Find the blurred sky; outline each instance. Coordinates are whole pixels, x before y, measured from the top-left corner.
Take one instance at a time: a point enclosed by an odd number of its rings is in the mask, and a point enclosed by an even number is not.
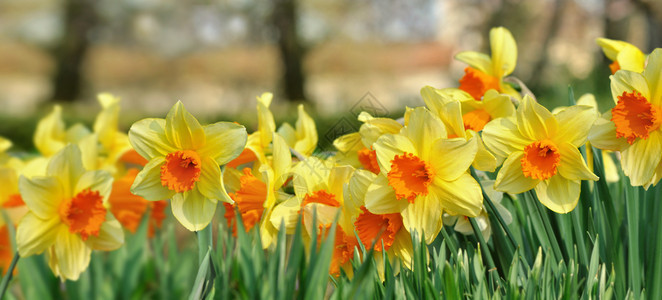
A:
[[[628,40],[649,53],[652,44],[650,36],[660,35],[660,1],[592,0],[545,0],[541,1],[471,0],[296,0],[299,43],[305,51],[302,56],[305,91],[311,106],[328,114],[344,114],[368,92],[389,111],[402,111],[405,106],[422,105],[418,92],[425,84],[437,87],[456,87],[465,66],[453,60],[453,55],[462,50],[488,51],[486,38],[490,27],[505,26],[512,31],[518,43],[519,53],[518,65],[514,75],[531,84],[534,91],[555,99],[559,94],[550,91],[567,89],[568,84],[579,85],[581,90],[601,89],[598,93],[609,93],[604,88],[608,81],[606,63],[594,39],[603,36]],[[0,114],[30,115],[50,105],[54,88],[53,77],[57,70],[57,49],[67,42],[67,4],[87,2],[92,8],[94,20],[84,35],[90,46],[82,57],[82,89],[76,105],[83,107],[80,111],[96,107],[94,95],[99,92],[111,92],[121,97],[126,110],[139,115],[161,115],[177,100],[182,100],[194,113],[206,115],[239,114],[254,109],[256,96],[265,91],[276,92],[274,106],[288,107],[281,87],[283,63],[277,47],[279,33],[272,24],[274,4],[290,0],[267,1],[249,0],[127,0],[105,1],[81,0],[1,0],[0,8]]]

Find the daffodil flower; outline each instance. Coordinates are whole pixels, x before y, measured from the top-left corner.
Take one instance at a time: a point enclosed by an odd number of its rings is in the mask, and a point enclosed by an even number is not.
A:
[[[133,124],[129,132],[129,139],[134,149],[142,156],[149,161],[135,179],[131,192],[148,200],[153,201],[171,198],[172,212],[182,225],[192,231],[199,231],[209,225],[216,210],[217,201],[232,202],[222,183],[222,173],[220,167],[238,156],[245,147],[247,136],[244,126],[229,122],[219,122],[202,127],[195,117],[187,111],[179,100],[171,109],[165,119],[144,119]]]
[[[463,90],[470,94],[475,100],[480,100],[487,91],[491,89],[519,98],[519,93],[509,85],[503,82],[503,78],[513,72],[515,68],[517,59],[517,45],[511,33],[506,28],[500,27],[490,29],[490,39],[491,57],[486,54],[472,51],[465,51],[460,53],[455,56],[456,59],[470,65],[465,70],[465,74],[460,81],[460,85],[459,89]]]
[[[367,190],[365,200],[366,209],[374,214],[385,214],[398,213],[402,215],[404,227],[410,232],[417,231],[419,235],[423,234],[426,242],[431,243],[442,228],[442,212],[446,211],[452,214],[459,214],[475,217],[480,212],[483,200],[479,185],[468,172],[468,168],[474,160],[478,147],[475,139],[447,138],[448,134],[444,125],[438,117],[423,107],[412,109],[406,120],[406,124],[398,134],[386,134],[380,137],[374,145],[381,172]]]
[[[48,264],[55,275],[62,279],[77,280],[79,276],[87,267],[90,261],[91,250],[102,250],[107,251],[116,249],[123,244],[124,235],[120,224],[106,207],[113,180],[111,175],[105,171],[85,171],[81,159],[81,153],[78,147],[70,144],[54,155],[49,162],[45,176],[40,176],[29,179],[22,176],[19,181],[19,188],[23,199],[29,211],[21,220],[17,229],[17,247],[21,256],[25,257],[46,252]]]
[[[643,186],[647,188],[651,185],[655,185],[662,177],[662,165],[660,153],[662,153],[662,49],[656,49],[651,53],[643,73],[621,70],[611,76],[611,86],[612,96],[616,104],[614,108],[602,115],[591,129],[589,136],[590,143],[598,148],[608,150],[621,151],[621,164],[624,172],[630,179],[630,183],[634,186]]]
[[[515,118],[501,118],[487,124],[483,131],[483,138],[486,145],[496,156],[507,157],[496,178],[495,190],[516,194],[522,193],[535,188],[536,194],[543,205],[558,213],[568,213],[574,209],[579,198],[581,180],[595,180],[599,179],[588,168],[578,148],[586,142],[588,130],[596,117],[595,110],[588,106],[577,105],[566,109],[555,115],[526,95],[518,108]]]
[[[629,43],[622,41],[603,38],[599,38],[595,41],[602,49],[604,53],[612,62],[609,66],[612,74],[614,74],[619,70],[626,70],[640,73],[644,70],[644,66],[646,58],[645,54],[635,46]]]

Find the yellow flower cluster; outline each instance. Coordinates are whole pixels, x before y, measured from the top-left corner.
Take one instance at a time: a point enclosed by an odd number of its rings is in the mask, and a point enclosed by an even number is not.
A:
[[[484,237],[489,239],[490,225],[483,204],[483,192],[491,197],[506,222],[511,219],[508,211],[498,203],[504,193],[517,194],[533,190],[542,204],[557,213],[569,213],[578,204],[581,180],[599,180],[579,150],[583,145],[619,152],[624,173],[636,187],[655,185],[662,177],[662,50],[656,49],[648,57],[629,43],[604,39],[597,40],[612,63],[611,89],[615,104],[614,108],[600,116],[593,95],[582,96],[577,105],[549,111],[527,93],[521,93],[506,79],[516,68],[517,46],[512,34],[505,28],[493,28],[490,33],[491,55],[470,51],[457,54],[456,59],[469,65],[457,88],[422,87],[421,94],[425,106],[406,109],[403,118],[393,119],[360,113],[361,130],[338,137],[333,143],[338,151],[330,156],[315,154],[318,138],[315,122],[300,105],[295,126],[285,123],[277,127],[270,109],[273,96],[269,92],[257,97],[258,130],[250,134],[238,123],[225,122],[203,125],[177,101],[164,119],[150,118],[133,123],[127,136],[117,130],[118,99],[104,93],[98,97],[103,107],[91,131],[80,124],[65,128],[59,106],[39,123],[34,142],[41,155],[25,162],[3,154],[12,144],[0,138],[1,174],[11,186],[0,194],[3,207],[26,206],[18,223],[17,248],[22,257],[45,252],[54,273],[64,279],[76,279],[89,263],[91,249],[112,250],[124,242],[120,222],[131,231],[147,209],[162,220],[164,204],[153,205],[169,198],[173,215],[185,228],[196,232],[210,225],[220,200],[225,208],[225,220],[234,234],[239,228],[259,230],[264,249],[273,247],[281,227],[290,235],[301,221],[305,241],[336,226],[331,273],[351,272],[350,262],[359,243],[374,247],[377,259],[399,259],[408,267],[412,259],[411,233],[431,244],[446,224],[465,234],[471,234],[466,217],[476,218]],[[606,155],[607,176],[613,178],[616,164]],[[477,179],[471,175],[471,168],[477,170]]]

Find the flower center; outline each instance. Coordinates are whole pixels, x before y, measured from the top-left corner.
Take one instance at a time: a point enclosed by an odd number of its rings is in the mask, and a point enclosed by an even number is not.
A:
[[[394,190],[398,199],[406,198],[409,202],[413,203],[415,199],[418,195],[427,195],[428,191],[428,187],[431,182],[433,177],[432,170],[425,162],[413,154],[405,152],[401,155],[396,155],[392,161],[391,159],[391,171],[388,172],[387,176],[389,183]]]
[[[383,241],[384,249],[387,250],[392,246],[396,235],[402,225],[402,216],[398,213],[377,215],[370,212],[363,205],[361,208],[362,211],[359,215],[354,223],[360,239],[366,246],[372,245],[372,243],[376,241],[374,248],[375,251],[382,251],[382,245],[379,241]]]
[[[340,207],[340,203],[336,199],[335,195],[324,190],[319,190],[312,193],[306,194],[302,203],[301,206],[304,206],[311,203],[317,203],[324,204],[330,206],[336,207]]]
[[[490,75],[468,66],[465,70],[465,75],[459,80],[460,86],[458,88],[470,94],[476,100],[480,101],[482,97],[488,90],[493,89],[499,91],[499,79]]]
[[[465,130],[469,129],[477,132],[482,130],[487,123],[491,120],[490,114],[486,111],[482,109],[479,109],[468,112],[462,116]]]
[[[13,194],[9,195],[8,199],[2,205],[3,208],[11,208],[15,207],[24,206],[25,204],[20,194],[16,193],[18,194]]]
[[[85,189],[70,199],[63,201],[60,205],[59,212],[62,222],[68,226],[71,233],[80,233],[82,239],[85,240],[91,235],[98,236],[100,228],[106,218],[106,209],[103,205],[102,198],[98,191],[92,191],[89,189]]]
[[[521,160],[522,169],[525,176],[531,178],[545,180],[551,177],[557,173],[557,167],[560,162],[560,154],[558,149],[552,141],[548,140],[540,140],[542,141],[537,141],[530,144],[524,148],[524,156]]]
[[[161,184],[165,187],[178,193],[191,190],[194,186],[195,182],[200,180],[201,166],[201,160],[199,156],[195,151],[189,150],[183,150],[170,153],[166,156],[166,160],[165,164],[161,166]]]
[[[620,64],[615,59],[609,66],[609,67],[611,71],[612,75],[616,73],[619,69],[620,71]]]
[[[617,137],[622,137],[626,138],[629,144],[633,144],[636,138],[648,139],[649,133],[659,128],[662,121],[662,112],[659,108],[654,106],[644,97],[639,93],[634,91],[631,93],[624,92],[621,96],[618,96],[618,101],[616,105],[612,110],[612,120],[615,124]]]
[[[376,156],[376,152],[377,151],[366,148],[364,148],[358,151],[358,159],[359,161],[365,169],[376,174],[379,174],[380,170]]]
[[[235,201],[235,205],[225,203],[226,210],[225,215],[229,227],[232,228],[233,235],[236,235],[236,223],[234,207],[236,206],[241,216],[245,230],[248,231],[254,227],[261,219],[264,209],[264,201],[266,200],[268,188],[266,184],[253,175],[250,168],[243,168],[244,175],[240,179],[240,188],[237,192],[228,194]]]

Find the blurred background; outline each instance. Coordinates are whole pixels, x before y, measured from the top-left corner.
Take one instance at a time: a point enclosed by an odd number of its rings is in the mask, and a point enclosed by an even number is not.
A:
[[[339,119],[355,120],[353,109],[366,99],[384,115],[399,116],[406,106],[423,105],[418,92],[422,86],[456,87],[466,65],[453,60],[454,54],[464,50],[489,51],[488,31],[493,26],[504,26],[510,29],[518,43],[518,65],[513,75],[524,81],[544,105],[550,107],[567,103],[567,86],[572,85],[577,96],[585,92],[594,92],[606,111],[610,102],[608,64],[594,40],[598,37],[626,40],[646,52],[662,45],[662,1],[654,0],[410,0],[198,0],[0,0],[0,134],[13,140],[19,149],[29,149],[36,121],[47,113],[55,102],[64,104],[67,123],[82,121],[90,124],[99,108],[95,95],[100,92],[110,92],[122,98],[122,129],[141,117],[163,117],[176,100],[182,100],[190,111],[205,121],[236,120],[255,129],[255,96],[269,90],[276,94],[272,107],[277,121],[296,119],[294,104],[305,103],[318,122],[321,144],[325,131]]]

